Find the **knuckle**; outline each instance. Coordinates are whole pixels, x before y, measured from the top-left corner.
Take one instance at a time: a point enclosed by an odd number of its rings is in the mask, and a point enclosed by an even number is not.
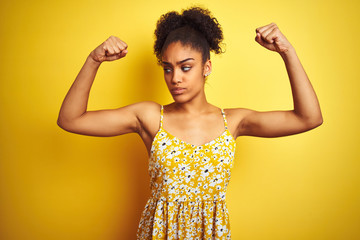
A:
[[[267,41],[271,41],[272,40],[271,36],[267,35],[269,36],[266,36],[265,38]]]

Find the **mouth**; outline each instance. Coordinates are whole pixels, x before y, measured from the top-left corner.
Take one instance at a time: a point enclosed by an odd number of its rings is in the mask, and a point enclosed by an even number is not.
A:
[[[170,90],[171,94],[174,95],[179,95],[185,92],[185,88],[174,88]]]

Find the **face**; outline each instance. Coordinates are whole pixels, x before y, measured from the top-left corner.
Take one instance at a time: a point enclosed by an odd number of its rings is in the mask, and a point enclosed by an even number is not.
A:
[[[201,52],[193,49],[189,46],[185,46],[178,42],[174,42],[169,45],[162,55],[162,66],[164,70],[164,77],[169,90],[172,95],[175,102],[187,102],[199,97],[205,97],[204,88],[205,79],[204,75],[211,71],[211,63],[209,59],[203,65]]]

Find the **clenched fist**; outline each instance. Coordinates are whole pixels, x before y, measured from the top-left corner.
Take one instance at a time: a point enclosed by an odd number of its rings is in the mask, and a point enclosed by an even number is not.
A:
[[[278,27],[275,23],[273,23],[257,28],[256,29],[256,34],[255,41],[257,42],[264,47],[272,51],[275,51],[281,54],[287,52],[290,48],[291,50],[292,46],[288,40],[286,38],[281,32]]]
[[[111,35],[108,39],[91,52],[90,55],[94,61],[98,62],[109,61],[113,61],[125,57],[128,52],[127,47],[128,47],[126,43],[121,40],[117,37]]]

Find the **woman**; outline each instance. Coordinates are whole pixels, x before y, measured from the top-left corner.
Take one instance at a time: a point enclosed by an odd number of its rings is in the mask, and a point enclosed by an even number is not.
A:
[[[90,53],[64,100],[58,118],[58,125],[65,130],[73,133],[96,136],[113,136],[136,132],[141,136],[149,154],[149,170],[152,194],[146,205],[140,220],[137,237],[139,239],[231,239],[229,217],[225,201],[226,188],[229,182],[235,149],[235,139],[240,136],[277,137],[305,132],[322,124],[322,117],[317,97],[293,47],[274,23],[257,28],[255,40],[264,47],[280,54],[286,66],[292,90],[294,105],[294,110],[260,112],[243,108],[221,109],[207,102],[204,90],[204,83],[212,68],[210,57],[210,50],[217,54],[222,52],[221,45],[223,38],[221,27],[208,10],[200,8],[190,8],[181,13],[171,12],[163,15],[159,20],[155,31],[156,39],[154,48],[159,64],[163,67],[165,81],[175,102],[164,106],[154,102],[141,102],[110,110],[87,111],[87,104],[90,90],[98,69],[102,62],[118,60],[128,55],[127,44],[119,38],[112,36]]]

